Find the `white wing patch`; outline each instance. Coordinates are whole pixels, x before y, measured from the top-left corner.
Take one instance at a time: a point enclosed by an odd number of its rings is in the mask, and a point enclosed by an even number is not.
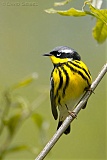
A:
[[[53,77],[51,77],[50,80],[50,89],[52,89],[52,85]]]

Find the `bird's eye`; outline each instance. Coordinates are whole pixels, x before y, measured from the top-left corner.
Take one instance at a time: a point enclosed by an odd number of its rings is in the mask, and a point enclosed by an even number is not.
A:
[[[61,56],[61,53],[57,53],[57,57]]]

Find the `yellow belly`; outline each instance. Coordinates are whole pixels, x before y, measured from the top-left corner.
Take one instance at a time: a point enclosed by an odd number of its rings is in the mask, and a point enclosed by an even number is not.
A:
[[[61,89],[59,92],[59,96],[61,96],[62,97],[61,100],[61,104],[66,103],[70,100],[74,100],[78,98],[82,95],[87,84],[86,83],[78,74],[74,73],[73,75],[73,72],[70,76],[70,81],[68,87],[66,88],[65,95],[63,96],[62,95],[63,90]]]

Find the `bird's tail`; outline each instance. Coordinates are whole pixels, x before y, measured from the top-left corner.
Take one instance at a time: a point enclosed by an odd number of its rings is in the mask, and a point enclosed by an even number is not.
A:
[[[65,130],[64,134],[66,134],[66,135],[70,133],[70,124],[66,130]],[[61,125],[62,125],[63,121],[59,121],[57,129],[58,130]]]

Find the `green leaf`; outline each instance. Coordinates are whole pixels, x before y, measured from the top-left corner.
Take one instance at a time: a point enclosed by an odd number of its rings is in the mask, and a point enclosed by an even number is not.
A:
[[[15,152],[19,151],[28,150],[29,148],[29,146],[25,145],[14,145],[16,146],[9,147],[6,152]]]
[[[92,31],[93,36],[97,41],[98,43],[102,43],[106,40],[107,36],[107,10],[105,9],[101,10],[94,8],[90,3],[86,3],[89,5],[90,10],[93,15],[93,16],[97,18],[96,26],[93,28],[93,33]]]
[[[93,33],[92,31],[93,36],[97,41],[98,43],[102,43],[106,40],[107,36],[107,25],[104,24],[101,20],[97,19],[97,21],[96,25],[93,29]]]
[[[43,118],[40,114],[34,113],[32,116],[32,118],[35,124],[38,126],[40,139],[39,138],[39,142],[43,145],[45,145],[47,141],[47,131],[49,127],[49,123],[43,119]]]
[[[11,137],[13,135],[16,130],[16,129],[20,123],[20,121],[22,116],[23,115],[19,113],[17,114],[16,114],[11,117],[10,118],[7,123],[7,126],[9,130]]]
[[[94,8],[90,3],[89,6],[91,12],[95,17],[99,19],[104,23],[107,25],[107,10],[105,9],[101,10]]]
[[[90,14],[96,18],[97,18],[96,26],[93,28],[93,32],[92,33],[93,37],[97,40],[98,43],[102,43],[106,40],[107,36],[107,10],[105,9],[102,10],[94,8],[89,1],[87,1],[84,3],[83,10],[87,3],[88,7],[89,5],[90,13],[89,11],[85,11],[86,13],[90,15]]]
[[[21,81],[12,86],[11,89],[15,89],[23,87],[28,85],[33,82],[33,80],[37,79],[38,77],[37,73],[33,73],[32,75]]]
[[[32,116],[32,118],[34,122],[38,127],[39,129],[46,130],[48,129],[49,123],[46,121],[44,119],[40,114],[36,113],[35,112]]]
[[[75,8],[71,8],[68,10],[62,11],[56,10],[52,8],[50,9],[44,10],[48,13],[57,13],[64,16],[73,16],[77,17],[81,16],[85,16],[87,14],[83,11],[74,9]]]
[[[32,118],[35,123],[38,127],[40,130],[42,127],[43,121],[44,121],[42,116],[40,114],[34,113],[32,116]]]
[[[60,2],[56,2],[55,1],[54,6],[62,6],[70,2],[72,0],[66,0],[64,1]]]
[[[29,151],[34,154],[38,154],[38,150],[39,152],[38,148],[29,146],[25,144],[20,144],[22,145],[16,145],[9,147],[4,151],[6,152],[3,152],[1,156],[1,153],[0,155],[0,159],[1,157],[3,155],[4,157],[4,155],[15,152],[24,151]]]

